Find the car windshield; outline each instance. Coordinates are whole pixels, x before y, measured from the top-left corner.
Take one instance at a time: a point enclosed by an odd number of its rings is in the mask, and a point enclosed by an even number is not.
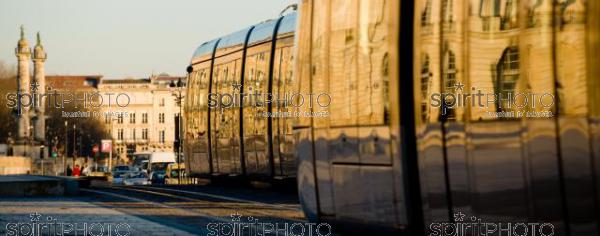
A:
[[[152,163],[151,166],[152,171],[164,171],[166,170],[169,163]]]
[[[114,173],[113,176],[115,178],[122,178],[123,176],[122,177],[123,173]]]

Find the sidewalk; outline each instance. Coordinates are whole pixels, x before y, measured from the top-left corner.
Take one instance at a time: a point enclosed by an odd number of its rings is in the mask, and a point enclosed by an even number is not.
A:
[[[53,196],[74,195],[78,193],[79,187],[78,179],[50,176],[26,175],[4,175],[0,177],[0,197],[19,197],[42,196]]]
[[[34,198],[0,198],[0,231],[0,235],[59,235],[58,233],[54,234],[52,232],[66,231],[65,235],[110,235],[141,235],[145,236],[152,235],[191,235],[193,234],[150,221],[134,216],[125,214],[117,210],[101,207],[88,202],[93,201],[88,197],[38,197]],[[34,228],[42,228],[41,232]],[[32,234],[30,229],[35,229]]]

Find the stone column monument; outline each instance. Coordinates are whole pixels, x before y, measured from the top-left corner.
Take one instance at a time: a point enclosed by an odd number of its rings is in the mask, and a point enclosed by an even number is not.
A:
[[[20,94],[30,94],[30,71],[29,66],[31,54],[31,50],[27,41],[24,35],[24,28],[25,27],[21,26],[21,36],[16,49],[15,50],[15,54],[18,59],[18,72],[17,76],[18,92]],[[24,106],[18,105],[18,123],[17,142],[22,143],[26,143],[30,136],[30,106]],[[25,98],[20,104],[33,102]]]
[[[36,95],[40,98],[36,101],[35,112],[34,137],[37,142],[43,143],[45,139],[45,105],[46,100],[45,96],[39,96],[41,95],[45,95],[45,89],[46,89],[44,65],[47,55],[41,43],[40,35],[38,31],[37,36],[37,43],[34,48],[33,58],[34,66],[34,79],[35,91],[31,92]]]

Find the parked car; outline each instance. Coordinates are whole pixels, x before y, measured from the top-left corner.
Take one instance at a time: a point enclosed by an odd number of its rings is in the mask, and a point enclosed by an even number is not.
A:
[[[127,173],[125,172],[114,172],[111,177],[110,180],[111,183],[114,184],[118,185],[123,184],[125,179],[127,175]]]
[[[178,164],[176,163],[172,163],[167,166],[166,173],[166,181],[165,179],[166,184],[178,184],[179,182],[179,178],[178,176],[181,172],[181,175],[182,179],[186,177],[185,164],[183,163]]]
[[[129,166],[125,165],[121,165],[113,167],[113,172],[128,172],[133,170],[133,168]]]
[[[147,174],[146,173],[141,171],[136,171],[138,172],[130,172],[123,181],[124,184],[127,185],[149,185],[150,183],[150,181]]]
[[[110,174],[107,166],[90,166],[92,167],[87,167],[89,168],[89,172],[88,176],[93,177],[103,178],[108,176]]]
[[[122,165],[113,167],[111,173],[111,178],[108,180],[113,184],[123,184],[124,179],[133,171],[133,168],[129,166],[125,165]]]

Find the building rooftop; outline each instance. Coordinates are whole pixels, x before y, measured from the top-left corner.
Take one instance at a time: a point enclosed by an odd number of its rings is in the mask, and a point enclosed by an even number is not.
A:
[[[104,79],[102,80],[102,84],[138,84],[149,83],[150,81],[150,79],[144,78],[140,79],[130,78],[126,78],[124,79]]]
[[[46,85],[51,87],[52,89],[63,90],[80,90],[97,89],[99,84],[102,79],[103,75],[50,75],[46,77]]]

